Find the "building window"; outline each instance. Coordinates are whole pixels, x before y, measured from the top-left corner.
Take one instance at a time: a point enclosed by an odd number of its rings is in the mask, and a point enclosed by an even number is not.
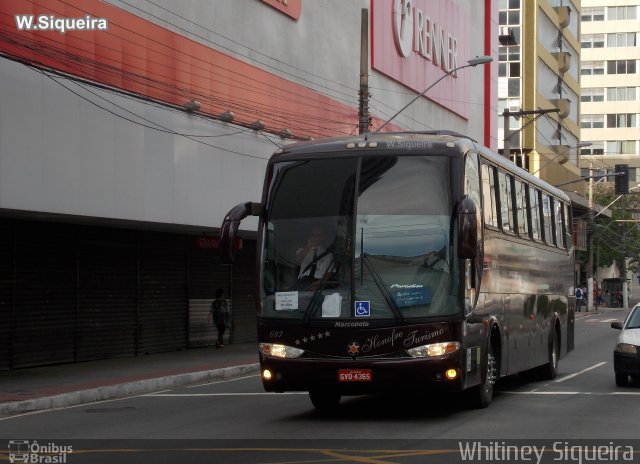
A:
[[[582,148],[581,151],[581,155],[585,156],[594,155],[603,155],[604,153],[604,142],[598,141],[594,141],[590,147]]]
[[[582,48],[604,48],[605,38],[605,34],[583,34],[581,38],[581,44]]]
[[[637,68],[636,64],[636,60],[611,60],[607,62],[607,74],[613,75],[614,74],[636,74],[636,70]]]
[[[633,20],[637,18],[637,6],[617,6],[615,7],[607,7],[607,20]]]
[[[607,47],[611,48],[620,47],[635,47],[637,44],[637,33],[633,32],[625,32],[621,33],[613,33],[607,34]]]
[[[587,88],[582,90],[581,97],[581,102],[604,102],[604,88],[600,87],[601,88]]]
[[[598,128],[604,128],[604,115],[601,114],[597,115],[582,115],[580,119],[580,127],[585,129]]]
[[[640,94],[639,87],[619,87],[615,88],[607,88],[607,101],[637,101]]]
[[[616,155],[637,154],[637,145],[638,141],[634,140],[620,140],[616,141],[606,141],[606,154],[611,155]]]
[[[586,61],[581,63],[581,75],[603,75],[604,73],[605,65],[604,61]]]
[[[605,16],[603,7],[598,7],[596,8],[583,8],[581,14],[581,20],[586,22],[597,21],[604,21]]]
[[[519,97],[520,95],[520,84],[521,82],[519,78],[509,78],[508,81],[508,97]]]
[[[627,114],[607,114],[607,128],[633,128],[637,127],[637,114],[633,113]]]

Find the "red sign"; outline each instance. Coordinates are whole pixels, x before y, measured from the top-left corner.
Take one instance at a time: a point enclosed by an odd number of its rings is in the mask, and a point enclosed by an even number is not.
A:
[[[465,65],[470,56],[470,19],[467,13],[452,0],[372,0],[372,68],[390,77],[418,93],[422,92],[448,72],[457,67]],[[470,70],[462,70],[445,78],[424,96],[464,117],[468,117],[468,100],[470,76]]]
[[[299,19],[301,12],[301,0],[261,0],[265,3],[271,6],[287,15],[296,20]]]
[[[196,248],[205,249],[215,249],[219,247],[219,241],[220,243],[219,237],[196,237],[195,242]]]

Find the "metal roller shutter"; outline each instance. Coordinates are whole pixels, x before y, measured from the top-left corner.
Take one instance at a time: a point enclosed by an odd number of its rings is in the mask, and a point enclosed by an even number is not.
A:
[[[8,220],[0,220],[0,370],[5,370],[11,368],[11,339],[13,300],[13,272],[14,260],[13,253],[14,239],[13,226]]]
[[[137,265],[136,232],[116,229],[81,228],[79,235],[79,305],[80,309],[78,333],[78,361],[135,355],[137,298]]]
[[[257,340],[256,313],[256,241],[245,239],[243,249],[237,253],[236,261],[233,265],[232,278],[232,323],[233,327],[232,342],[248,342]]]
[[[203,244],[197,237],[188,241],[189,255],[189,347],[214,345],[218,334],[208,320],[210,306],[216,288],[222,288],[226,298],[230,298],[231,267],[222,264],[216,250]],[[232,333],[230,328],[224,338],[227,338]]]
[[[161,352],[180,349],[187,347],[187,322],[188,314],[186,249],[184,236],[147,232],[139,232],[139,316],[138,335],[139,343],[137,354]]]
[[[76,334],[77,306],[76,264],[77,258],[75,230],[72,226],[43,223],[19,222],[16,229],[15,311],[14,328],[13,367],[23,367],[74,361],[74,343]]]

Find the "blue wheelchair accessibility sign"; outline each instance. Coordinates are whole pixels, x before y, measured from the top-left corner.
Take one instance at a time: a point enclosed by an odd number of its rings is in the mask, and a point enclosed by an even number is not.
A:
[[[355,317],[369,317],[370,315],[370,301],[355,301]]]

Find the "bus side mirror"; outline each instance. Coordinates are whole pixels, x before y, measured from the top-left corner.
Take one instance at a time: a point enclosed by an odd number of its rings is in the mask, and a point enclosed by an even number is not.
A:
[[[221,259],[224,264],[231,264],[235,261],[234,249],[238,247],[240,240],[237,234],[240,222],[249,215],[258,216],[262,213],[262,203],[246,202],[238,205],[231,209],[224,218],[220,231],[219,250]]]
[[[457,239],[458,241],[457,246],[458,258],[465,259],[475,259],[477,255],[477,228],[476,207],[473,201],[469,197],[465,197],[460,202],[457,209]]]

